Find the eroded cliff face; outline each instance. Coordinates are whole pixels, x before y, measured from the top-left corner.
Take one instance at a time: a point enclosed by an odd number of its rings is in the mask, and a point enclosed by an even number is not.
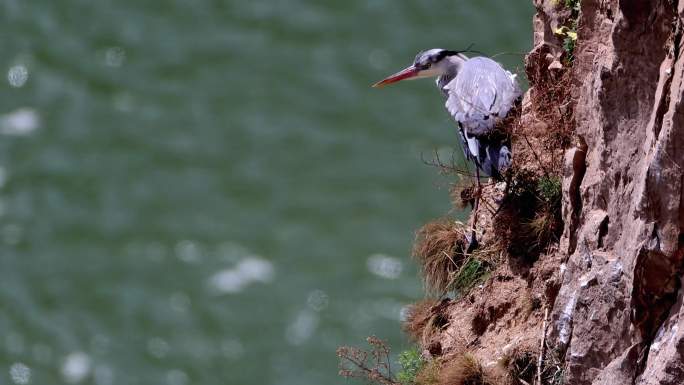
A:
[[[576,102],[574,114],[578,146],[566,151],[563,187],[564,233],[558,249],[567,259],[559,269],[561,285],[553,306],[547,339],[565,353],[564,383],[572,384],[684,384],[684,289],[681,284],[682,262],[684,255],[684,209],[682,189],[684,185],[684,106],[682,102],[684,87],[684,60],[680,52],[684,12],[684,1],[630,0],[583,0],[578,21],[578,45],[575,52],[572,94]],[[536,23],[538,47],[558,43],[548,34],[557,15],[549,0],[537,3],[539,12]]]
[[[511,130],[517,162],[513,167],[535,175],[562,175],[562,237],[531,258],[516,257],[509,246],[506,263],[499,264],[487,282],[471,290],[465,297],[440,303],[427,312],[426,321],[438,316],[447,321],[420,337],[427,353],[446,362],[466,351],[478,358],[485,368],[507,366],[506,383],[585,384],[684,384],[684,288],[680,282],[684,271],[684,104],[684,61],[681,50],[684,15],[684,0],[583,0],[574,11],[562,0],[536,0],[534,48],[527,57],[527,72],[532,86],[521,105],[522,113]],[[502,232],[496,228],[503,215],[481,210],[475,215],[483,245],[496,243]],[[579,36],[571,60],[558,30],[571,20]],[[499,203],[495,186],[488,186],[483,193],[482,201],[495,207]],[[509,360],[523,360],[529,368],[541,362],[537,374],[517,368]],[[565,134],[571,143],[549,140]],[[534,362],[528,356],[542,357]]]
[[[526,57],[526,73],[531,86],[520,105],[500,125],[511,138],[515,157],[504,183],[487,183],[479,194],[480,206],[465,225],[447,217],[427,225],[418,232],[414,253],[427,287],[438,288],[436,297],[411,306],[404,327],[421,348],[426,365],[416,378],[415,384],[533,384],[609,385],[684,384],[684,103],[684,59],[681,48],[684,29],[684,0],[532,0],[536,6],[534,48]],[[473,204],[475,187],[455,188],[460,204]],[[465,240],[471,229],[476,227],[480,248],[468,249]],[[449,286],[458,295],[443,299]]]

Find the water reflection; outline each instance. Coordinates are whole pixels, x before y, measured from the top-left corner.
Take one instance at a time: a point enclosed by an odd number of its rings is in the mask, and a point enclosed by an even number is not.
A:
[[[403,270],[403,263],[398,258],[382,254],[373,254],[367,258],[367,266],[369,271],[377,276],[387,279],[395,279],[399,278]]]
[[[272,281],[275,275],[275,271],[272,263],[260,257],[247,257],[238,263],[234,268],[222,270],[210,277],[209,282],[210,287],[216,292],[220,294],[230,294],[237,293],[241,291],[250,284],[258,282],[263,283],[268,283]]]
[[[23,65],[17,65],[10,67],[7,73],[7,79],[11,87],[19,88],[24,86],[28,79],[29,75],[28,69]]]
[[[287,327],[285,335],[286,339],[291,345],[298,346],[302,345],[312,337],[319,323],[319,315],[308,309],[306,309],[299,312],[291,323]]]
[[[0,116],[0,134],[12,136],[26,136],[31,134],[40,126],[40,117],[37,111],[31,108],[21,108],[7,114]]]
[[[67,383],[76,384],[82,382],[90,374],[91,368],[91,360],[90,356],[82,352],[73,352],[66,356],[61,367],[61,372],[64,379]]]
[[[12,364],[9,370],[10,377],[15,384],[22,385],[29,384],[31,377],[31,369],[27,366],[20,362]]]

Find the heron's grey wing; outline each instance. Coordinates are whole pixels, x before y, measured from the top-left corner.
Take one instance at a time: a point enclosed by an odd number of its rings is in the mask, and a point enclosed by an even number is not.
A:
[[[476,57],[468,60],[464,63],[456,77],[443,88],[447,94],[446,108],[468,133],[477,136],[486,134],[493,129],[497,119],[505,117],[515,102],[520,97],[521,92],[514,75],[504,69],[496,62],[488,58]]]

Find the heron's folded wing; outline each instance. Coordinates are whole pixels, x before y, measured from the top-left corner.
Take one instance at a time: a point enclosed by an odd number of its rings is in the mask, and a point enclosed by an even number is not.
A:
[[[516,100],[520,95],[520,90],[514,77],[493,60],[482,57],[476,57],[465,62],[456,77],[443,88],[447,94],[446,108],[456,120],[460,123],[467,133],[478,136],[487,134],[494,128],[497,118],[502,118],[506,116]]]

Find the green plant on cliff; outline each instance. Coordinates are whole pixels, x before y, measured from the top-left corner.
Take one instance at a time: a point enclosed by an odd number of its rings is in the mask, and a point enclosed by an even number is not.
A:
[[[580,4],[580,0],[553,0],[551,1],[555,4],[554,5],[558,6],[562,4],[565,7],[574,11],[579,11]]]
[[[565,52],[565,61],[567,65],[571,64],[574,60],[574,52],[577,39],[577,32],[576,19],[573,19],[570,23],[570,27],[566,26],[562,26],[553,32],[563,38],[563,48]]]
[[[397,379],[401,384],[406,385],[415,384],[416,380],[416,377],[424,366],[425,362],[421,357],[420,353],[416,346],[400,353],[398,357],[398,361],[402,369],[397,375]]]
[[[565,0],[564,3],[565,7],[570,9],[574,11],[579,11],[580,5],[580,0]]]
[[[457,273],[450,287],[457,292],[462,295],[468,292],[473,287],[486,280],[488,274],[491,270],[489,264],[484,260],[478,258],[478,254],[481,254],[482,250],[476,250],[473,254],[473,256],[468,259]]]
[[[566,26],[563,26],[555,30],[554,32],[563,38],[563,48],[566,54],[565,59],[566,65],[571,65],[574,60],[574,55],[577,39],[577,27],[580,8],[580,0],[564,0],[564,6],[571,11],[570,17],[566,22]]]
[[[574,60],[574,52],[577,39],[577,24],[580,8],[580,0],[557,0],[553,0],[556,6],[562,6],[570,10],[570,15],[564,24],[566,24],[554,30],[554,33],[562,38],[563,46],[565,53],[565,64],[569,66]]]
[[[544,176],[539,179],[537,183],[537,189],[542,200],[549,204],[554,204],[560,201],[562,191],[562,187],[560,178],[551,176]]]

